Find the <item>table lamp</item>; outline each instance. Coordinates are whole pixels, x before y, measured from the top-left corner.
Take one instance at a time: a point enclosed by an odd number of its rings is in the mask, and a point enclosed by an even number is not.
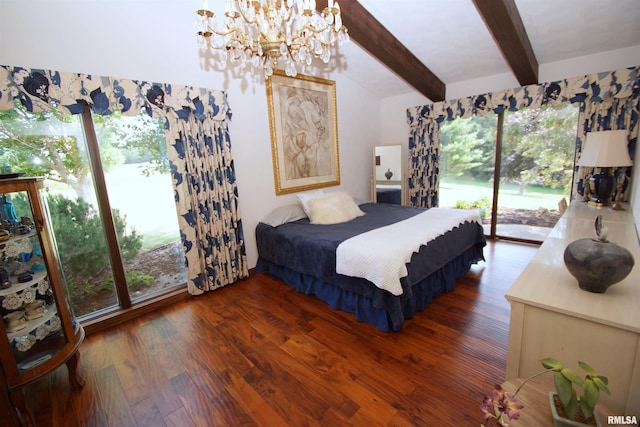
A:
[[[616,182],[615,178],[611,173],[611,168],[632,166],[632,162],[628,153],[627,130],[610,130],[608,131],[587,132],[583,149],[579,160],[578,161],[578,166],[600,168],[599,172],[592,175],[588,181],[590,197],[589,203],[599,206],[611,205],[611,198]],[[617,191],[621,193],[621,187]]]

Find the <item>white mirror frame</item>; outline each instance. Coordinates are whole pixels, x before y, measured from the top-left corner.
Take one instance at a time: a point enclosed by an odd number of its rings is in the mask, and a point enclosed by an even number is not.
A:
[[[382,187],[387,186],[391,188],[399,186],[400,192],[400,204],[405,206],[406,200],[406,161],[404,153],[404,146],[400,144],[392,145],[379,145],[373,147],[373,164],[371,192],[371,197],[373,202],[378,202],[378,186]],[[388,171],[392,172],[391,178],[387,178],[384,174]]]

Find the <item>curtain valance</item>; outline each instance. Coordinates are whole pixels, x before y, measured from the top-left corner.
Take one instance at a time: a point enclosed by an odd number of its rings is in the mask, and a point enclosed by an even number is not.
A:
[[[588,75],[535,85],[531,85],[430,104],[422,106],[411,107],[407,111],[407,119],[410,126],[418,126],[420,122],[426,118],[440,122],[444,120],[452,120],[459,117],[466,118],[476,115],[482,116],[488,113],[500,113],[506,110],[515,111],[530,107],[539,107],[543,105],[559,105],[565,102],[600,102],[610,98],[636,98],[640,92],[640,66],[636,66],[619,70]]]
[[[34,112],[46,111],[53,107],[67,114],[80,114],[85,105],[89,106],[94,114],[108,115],[117,110],[124,115],[138,115],[143,108],[151,117],[164,117],[170,114],[182,119],[187,119],[187,110],[193,112],[195,118],[202,120],[206,118],[217,120],[225,120],[231,117],[225,92],[192,87],[92,75],[80,73],[73,73],[0,65],[0,112],[14,108],[14,102],[17,98],[27,110]]]

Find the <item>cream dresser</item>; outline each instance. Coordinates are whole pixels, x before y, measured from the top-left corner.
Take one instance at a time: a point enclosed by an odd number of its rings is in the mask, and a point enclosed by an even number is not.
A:
[[[556,225],[526,268],[506,294],[511,310],[506,379],[523,378],[542,370],[539,360],[545,357],[553,357],[582,374],[577,364],[578,360],[588,363],[600,374],[608,377],[612,397],[602,394],[601,401],[618,414],[640,416],[640,247],[633,217],[627,206],[625,211],[612,211],[607,208],[597,208],[580,201],[574,201]],[[636,263],[630,274],[622,281],[613,285],[603,294],[590,293],[579,288],[576,280],[565,267],[563,257],[566,246],[578,238],[595,237],[594,221],[597,214],[602,214],[605,226],[609,228],[608,240],[629,249]]]

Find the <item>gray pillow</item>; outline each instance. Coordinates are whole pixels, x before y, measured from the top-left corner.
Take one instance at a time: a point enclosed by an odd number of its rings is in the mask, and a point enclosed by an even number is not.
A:
[[[287,205],[279,207],[275,209],[260,222],[270,225],[275,227],[279,225],[305,218],[308,218],[299,202],[295,204]]]

